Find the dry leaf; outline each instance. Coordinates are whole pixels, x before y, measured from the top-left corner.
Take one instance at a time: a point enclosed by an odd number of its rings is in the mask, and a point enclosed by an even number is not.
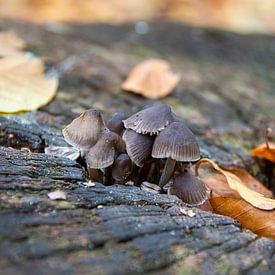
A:
[[[207,202],[211,205],[202,210],[212,211],[216,213],[230,217],[239,221],[243,227],[249,229],[258,235],[275,238],[275,210],[271,211],[261,210],[256,208],[243,200],[239,194],[239,193],[231,189],[228,184],[225,176],[221,174],[209,174],[202,179],[208,188],[211,189],[211,196]],[[245,171],[240,169],[234,169],[229,171],[238,176],[246,186],[267,196],[272,196],[272,192],[267,189],[259,182]]]
[[[22,54],[22,51],[25,46],[25,42],[20,38],[13,33],[9,32],[0,32],[0,57],[11,56],[16,56]]]
[[[268,141],[268,137],[272,130],[271,128],[267,128],[265,132],[265,143],[262,144],[255,148],[256,149],[251,150],[251,156],[268,160],[274,163],[275,163],[275,144],[271,142]]]
[[[149,59],[141,63],[134,67],[122,85],[122,89],[128,91],[141,95],[147,98],[156,99],[164,97],[171,93],[180,81],[180,76],[171,72],[169,63],[163,60],[159,59]]]
[[[265,197],[261,194],[257,192],[252,190],[243,184],[242,182],[237,176],[230,172],[222,169],[215,163],[212,161],[208,159],[201,159],[196,165],[196,174],[198,171],[198,169],[200,165],[206,163],[219,172],[224,175],[230,188],[238,193],[243,199],[251,204],[255,207],[265,210],[271,210],[275,208],[275,200],[268,198]]]
[[[67,194],[65,192],[58,190],[56,191],[55,191],[48,193],[48,195],[49,199],[54,200],[66,200],[67,198]]]
[[[254,157],[266,159],[274,163],[275,163],[275,143],[269,142],[269,147],[266,146],[266,143],[264,143],[255,148],[256,149],[251,150],[251,156]]]
[[[265,196],[265,197],[272,198],[273,196],[272,191],[267,188],[260,182],[246,171],[242,169],[234,168],[236,169],[230,169],[229,172],[230,172],[237,176],[242,182],[245,185],[249,188]]]
[[[271,238],[275,239],[275,211],[266,211],[258,209],[246,202],[242,199],[226,197],[214,197],[209,199],[215,213],[225,215],[237,220],[241,223],[242,227],[249,229],[255,233],[261,236],[271,237]]]
[[[47,79],[43,73],[44,66],[43,63],[40,59],[34,57],[30,58],[26,56],[22,56],[18,57],[7,57],[0,59],[0,112],[10,113],[14,112],[23,111],[34,110],[48,103],[54,96],[56,92],[58,84],[58,80],[53,77]]]

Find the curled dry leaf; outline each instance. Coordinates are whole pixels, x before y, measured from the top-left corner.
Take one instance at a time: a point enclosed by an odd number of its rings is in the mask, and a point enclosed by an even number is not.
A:
[[[174,74],[170,69],[169,63],[163,60],[159,59],[149,59],[141,63],[134,67],[122,85],[122,89],[128,91],[141,95],[147,98],[156,99],[164,97],[171,93],[180,81],[180,77],[178,74]]]
[[[232,173],[228,171],[226,171],[220,168],[217,164],[212,161],[208,159],[201,159],[196,165],[196,173],[198,173],[199,166],[205,163],[208,164],[217,171],[224,175],[227,181],[228,186],[233,190],[237,192],[243,199],[255,207],[256,207],[263,210],[271,210],[275,208],[275,200],[268,198],[265,197],[261,194],[253,190],[252,190],[242,183],[241,179]]]
[[[25,46],[25,42],[15,34],[11,32],[0,32],[0,57],[11,56],[15,56],[22,54],[22,51]]]
[[[255,148],[256,149],[251,150],[251,156],[253,157],[265,159],[275,163],[275,143],[269,142],[268,140],[268,136],[272,131],[272,129],[271,128],[267,128],[265,134],[265,143],[262,144]]]
[[[232,169],[228,172],[230,172],[237,176],[242,182],[245,185],[249,188],[263,195],[268,198],[272,198],[273,196],[272,191],[267,188],[260,182],[255,178],[248,173],[248,172],[243,169],[242,169],[234,168],[236,169]]]
[[[66,200],[67,198],[67,194],[65,192],[58,190],[56,191],[55,191],[48,193],[48,196],[50,200]]]
[[[7,57],[0,59],[0,112],[10,113],[14,112],[23,111],[34,110],[48,103],[54,96],[56,92],[58,84],[58,80],[53,77],[46,78],[43,72],[44,68],[43,62],[39,59],[34,57],[30,58],[26,56],[22,56],[18,57]]]
[[[207,174],[207,176],[203,176],[202,180],[208,188],[212,191],[208,201],[209,205],[204,206],[203,210],[212,211],[216,213],[230,217],[239,221],[242,227],[249,229],[259,235],[267,237],[275,238],[275,211],[267,211],[256,208],[242,199],[238,192],[230,189],[225,176],[221,174]],[[229,171],[239,177],[246,186],[266,196],[271,197],[272,193],[253,177],[245,171],[241,169],[233,169]]]
[[[269,142],[269,147],[266,146],[266,143],[264,143],[260,145],[254,149],[250,152],[252,157],[254,157],[266,159],[274,163],[275,163],[275,143]]]

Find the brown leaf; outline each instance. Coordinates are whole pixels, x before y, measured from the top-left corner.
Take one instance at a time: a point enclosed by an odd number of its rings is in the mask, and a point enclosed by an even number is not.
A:
[[[246,202],[242,199],[238,198],[224,197],[213,197],[209,199],[215,213],[216,213],[228,216],[234,219],[239,221],[243,227],[249,229],[260,236],[264,236],[269,237],[275,239],[275,211],[266,211],[258,209]]]
[[[141,95],[147,98],[156,99],[164,97],[171,93],[180,81],[180,76],[171,72],[169,63],[163,60],[159,59],[151,59],[144,61],[133,68],[129,75],[122,85],[122,89],[128,91]]]
[[[275,238],[275,211],[269,211],[257,209],[242,199],[238,192],[230,189],[225,176],[221,174],[209,174],[201,179],[212,192],[208,202],[211,206],[207,205],[202,210],[211,211],[223,215],[228,216],[239,221],[243,227],[249,229],[258,235]],[[272,196],[272,193],[259,182],[245,171],[240,169],[234,169],[229,171],[239,176],[246,185],[250,188],[268,196]]]
[[[0,57],[11,56],[16,56],[21,54],[24,47],[25,47],[25,43],[23,40],[13,33],[9,32],[0,32]]]
[[[275,200],[268,198],[265,197],[261,194],[253,190],[252,190],[242,183],[241,179],[232,173],[228,171],[226,171],[220,168],[217,164],[212,161],[208,159],[201,159],[196,165],[196,173],[198,173],[198,169],[200,165],[205,163],[210,165],[213,168],[225,176],[227,183],[230,188],[231,189],[237,192],[243,199],[251,204],[255,207],[265,210],[271,210],[275,208]]]
[[[260,182],[246,171],[242,169],[234,168],[236,169],[230,169],[229,172],[230,172],[237,176],[242,182],[244,184],[249,188],[265,196],[265,197],[272,198],[273,196],[272,191],[271,191],[267,188]]]
[[[40,107],[48,103],[54,96],[56,92],[58,84],[58,80],[54,77],[46,78],[43,72],[44,70],[44,64],[40,59],[33,57],[30,58],[22,55],[23,56],[11,56],[0,59],[0,112],[9,113],[21,111],[35,110]]]
[[[229,188],[227,181],[225,176],[221,174],[212,174],[207,176],[202,179],[209,189],[219,196],[224,197],[228,197],[241,198],[241,197],[238,192],[235,191]],[[272,198],[273,196],[272,192],[268,189],[265,186],[252,176],[246,171],[242,169],[236,169],[238,168],[230,170],[228,171],[230,172],[237,176],[242,182],[245,185],[249,188],[265,196],[265,197]]]

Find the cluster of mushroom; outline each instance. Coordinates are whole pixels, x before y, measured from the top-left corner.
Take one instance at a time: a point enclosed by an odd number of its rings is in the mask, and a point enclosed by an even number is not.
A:
[[[71,145],[81,150],[81,155],[84,157],[91,180],[103,182],[107,186],[115,183],[124,184],[131,180],[135,185],[156,190],[159,192],[167,190],[169,194],[176,195],[186,203],[196,205],[203,203],[207,197],[207,189],[204,184],[189,171],[191,164],[199,160],[200,156],[200,150],[198,144],[194,135],[188,127],[172,112],[170,107],[166,105],[162,105],[146,108],[128,118],[122,113],[117,113],[105,124],[101,115],[98,111],[92,109],[88,110],[72,121],[63,131],[64,138]]]

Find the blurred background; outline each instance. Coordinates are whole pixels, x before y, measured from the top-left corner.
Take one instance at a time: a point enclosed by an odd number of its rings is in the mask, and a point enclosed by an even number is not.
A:
[[[196,26],[202,26],[211,27],[244,33],[262,33],[275,34],[275,0],[189,0],[104,0],[17,0],[0,0],[0,18],[19,19],[41,23],[50,22],[80,22],[84,23],[95,22],[116,24],[123,23],[128,23],[139,20],[154,20],[161,19],[181,22]]]

